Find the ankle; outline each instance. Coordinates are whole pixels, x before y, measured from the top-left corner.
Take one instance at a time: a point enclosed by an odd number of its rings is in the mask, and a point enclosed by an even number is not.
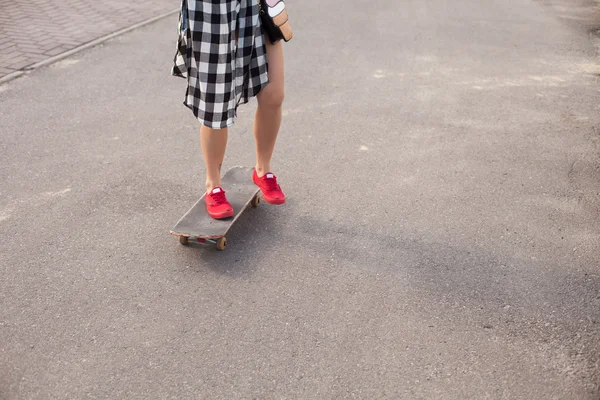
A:
[[[258,165],[255,167],[256,171],[256,172],[259,178],[262,178],[266,173],[270,172],[270,165]]]
[[[209,193],[214,189],[218,187],[221,187],[221,183],[219,182],[211,182],[207,181],[205,187],[206,185],[206,193]]]

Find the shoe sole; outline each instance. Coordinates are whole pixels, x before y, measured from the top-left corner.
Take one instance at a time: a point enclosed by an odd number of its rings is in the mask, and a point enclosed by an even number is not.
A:
[[[265,201],[266,202],[273,205],[280,205],[284,204],[286,200],[285,199],[281,200],[282,199],[272,200],[271,198],[271,200],[264,197],[264,193],[263,195],[263,198]]]
[[[234,213],[233,211],[225,213],[222,213],[218,214],[212,213],[207,210],[208,215],[214,219],[223,219],[231,217],[235,214]]]

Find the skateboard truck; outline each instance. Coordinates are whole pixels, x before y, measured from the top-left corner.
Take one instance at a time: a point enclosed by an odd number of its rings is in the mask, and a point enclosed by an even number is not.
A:
[[[197,238],[180,235],[179,238],[179,242],[183,245],[188,245],[191,238],[198,243],[205,244],[211,244],[215,245],[218,250],[223,251],[227,246],[227,241],[226,237],[222,237],[217,239],[212,239],[197,237]]]

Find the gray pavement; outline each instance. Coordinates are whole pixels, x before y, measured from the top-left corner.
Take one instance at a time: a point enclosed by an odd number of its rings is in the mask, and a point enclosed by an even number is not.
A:
[[[262,206],[245,214],[229,237],[231,246],[225,253],[181,246],[167,231],[200,195],[203,177],[196,122],[182,104],[184,82],[168,75],[174,48],[175,17],[160,21],[0,87],[0,399],[298,398],[307,399],[598,399],[600,395],[600,216],[599,65],[595,43],[586,26],[558,2],[443,0],[322,2],[290,2],[296,38],[286,46],[287,92],[285,118],[274,166],[290,201],[283,207]],[[225,166],[253,164],[252,105],[242,109],[232,133]]]
[[[178,10],[177,0],[147,0],[139,2],[112,0],[95,1],[91,0],[0,0],[0,80],[4,77],[13,76],[19,71],[30,68],[67,52],[117,31],[131,27],[160,15]]]

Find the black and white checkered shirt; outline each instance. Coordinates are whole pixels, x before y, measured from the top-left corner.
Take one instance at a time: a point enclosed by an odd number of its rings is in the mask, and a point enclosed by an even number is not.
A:
[[[258,9],[258,0],[182,0],[182,9],[179,20],[179,36],[172,74],[179,77],[187,78],[188,84],[184,104],[191,109],[200,122],[214,130],[231,126],[234,122],[238,105],[248,102],[249,98],[256,96],[268,82],[266,49]],[[236,33],[239,37],[236,44]]]

